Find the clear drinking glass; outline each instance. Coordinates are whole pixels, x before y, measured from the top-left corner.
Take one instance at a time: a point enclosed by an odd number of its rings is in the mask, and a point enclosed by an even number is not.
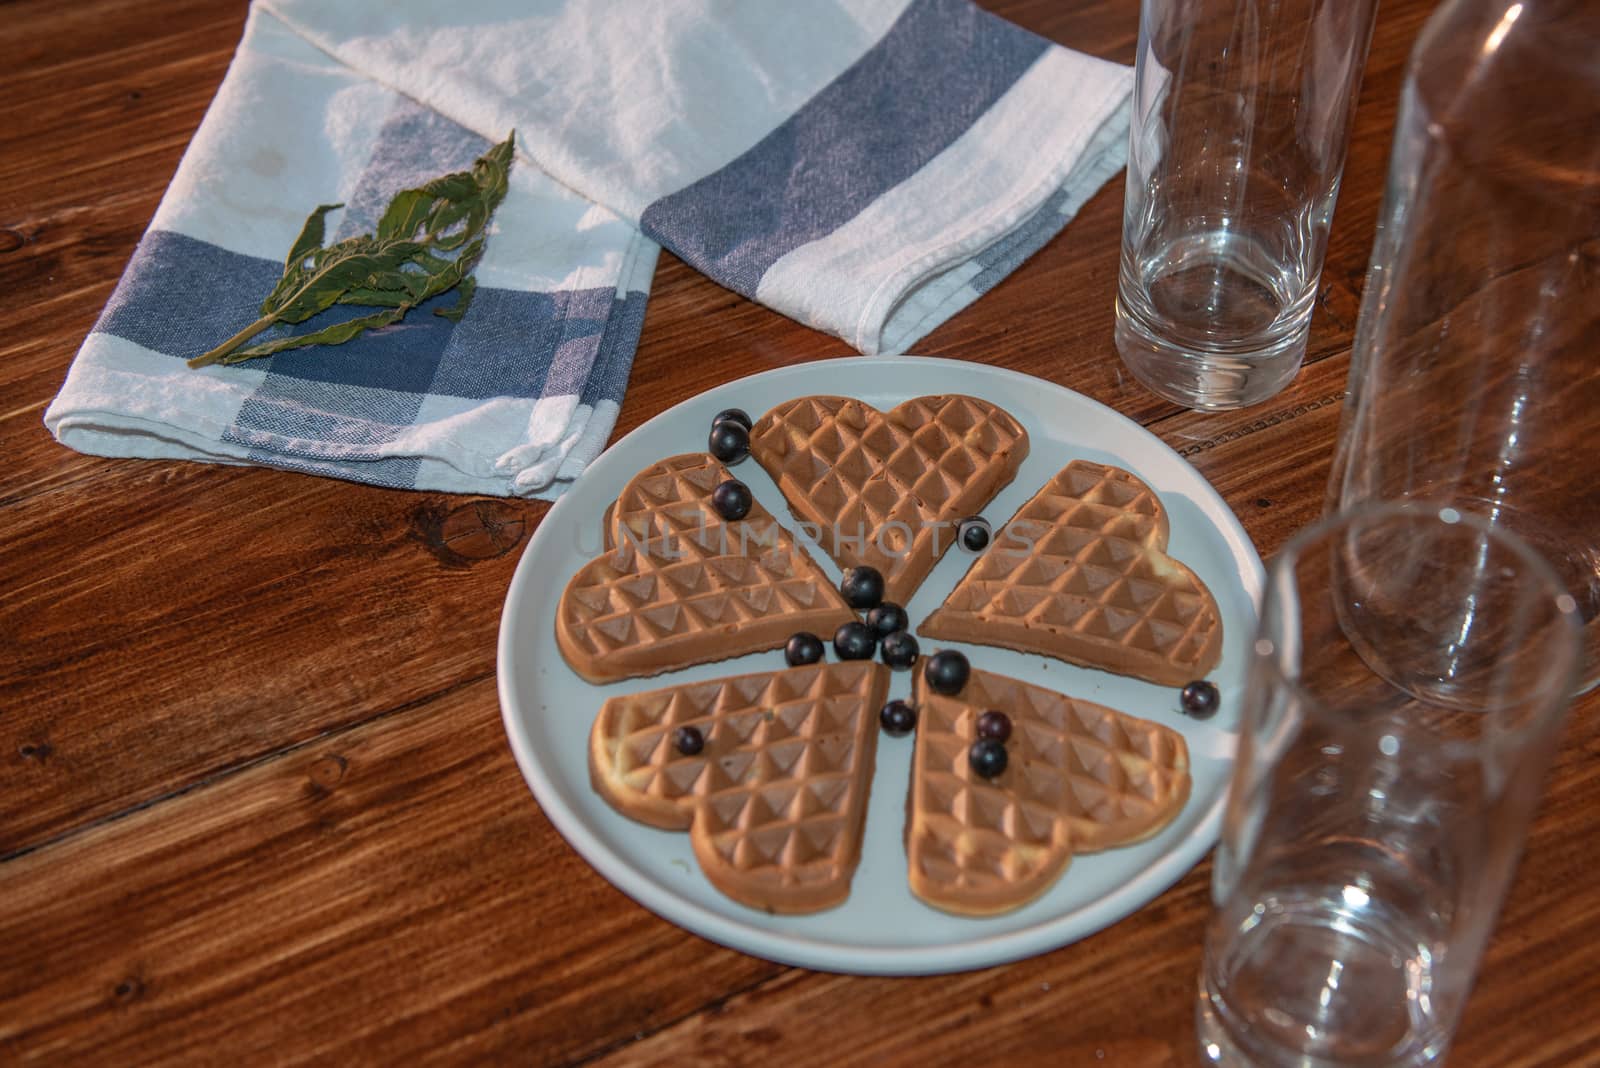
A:
[[[1384,503],[1334,516],[1294,537],[1271,565],[1242,713],[1240,744],[1214,874],[1215,911],[1208,928],[1197,1009],[1199,1047],[1205,1063],[1282,1067],[1428,1065],[1443,1058],[1520,852],[1582,657],[1575,605],[1545,561],[1515,537],[1475,516],[1413,503]]]
[[[1589,666],[1583,687],[1600,682],[1600,5],[1591,0],[1448,0],[1429,21],[1414,51],[1401,101],[1386,199],[1369,270],[1350,371],[1349,396],[1331,490],[1335,508],[1375,499],[1424,498],[1480,513],[1516,532],[1553,562],[1588,621]]]
[[[1165,399],[1201,409],[1237,408],[1265,399],[1288,383],[1301,365],[1360,81],[1375,15],[1377,0],[1142,0],[1114,339],[1125,363],[1138,380]]]

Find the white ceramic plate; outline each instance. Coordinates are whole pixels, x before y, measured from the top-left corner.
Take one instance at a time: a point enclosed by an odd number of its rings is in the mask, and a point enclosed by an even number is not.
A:
[[[503,612],[498,651],[498,681],[504,724],[518,763],[547,816],[573,847],[613,884],[655,913],[704,937],[757,956],[816,969],[873,974],[928,974],[978,968],[1038,954],[1094,933],[1145,905],[1189,870],[1216,841],[1234,743],[1246,648],[1254,630],[1256,598],[1263,583],[1262,563],[1236,518],[1204,478],[1155,436],[1112,410],[1066,389],[1019,373],[959,361],[906,357],[840,359],[778,369],[718,387],[662,413],[607,450],[545,517],[518,564]],[[1195,788],[1183,812],[1162,833],[1141,844],[1074,859],[1056,887],[1023,909],[998,917],[962,919],[922,904],[908,890],[902,831],[913,738],[880,737],[862,860],[846,904],[809,916],[776,916],[737,904],[716,891],[698,870],[686,833],[663,832],[634,822],[613,811],[589,786],[586,757],[589,726],[605,697],[664,685],[783,667],[781,650],[756,654],[671,674],[599,686],[583,681],[564,663],[554,640],[554,610],[569,576],[599,551],[604,510],[636,472],[666,456],[703,449],[712,415],[731,406],[759,415],[784,400],[811,394],[850,395],[885,410],[913,396],[955,392],[988,399],[1015,415],[1031,436],[1031,451],[1014,481],[983,512],[997,528],[1072,458],[1083,458],[1127,467],[1157,489],[1172,519],[1169,549],[1204,579],[1219,603],[1225,626],[1224,658],[1212,676],[1224,696],[1219,716],[1203,724],[1177,713],[1177,690],[1007,650],[964,645],[973,664],[1161,722],[1184,733],[1190,748]],[[914,625],[927,617],[964,574],[971,558],[960,548],[949,551],[907,607]],[[760,466],[748,459],[735,472],[792,529],[784,499]],[[909,696],[910,672],[897,672],[890,696]],[[836,579],[839,569],[819,550],[812,555]]]

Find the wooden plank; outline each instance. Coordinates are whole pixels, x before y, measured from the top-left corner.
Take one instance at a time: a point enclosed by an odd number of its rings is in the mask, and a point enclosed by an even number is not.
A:
[[[31,846],[83,823],[151,800],[298,741],[492,673],[499,612],[521,542],[548,506],[542,503],[403,493],[268,470],[124,461],[112,477],[91,486],[67,485],[7,509],[7,551],[0,559],[0,736],[6,803],[0,806],[0,857]]]
[[[536,813],[501,738],[492,686],[484,681],[429,704],[342,733],[0,867],[0,960],[0,1052],[23,1063],[234,1059],[391,1061],[416,1048],[456,1062],[571,1063],[599,1053],[599,1064],[746,1063],[778,1055],[798,1066],[867,1061],[1182,1065],[1208,893],[1206,865],[1129,920],[1073,946],[1009,967],[906,983],[780,969],[710,945],[649,916],[595,877]],[[1584,957],[1562,951],[1598,919],[1596,898],[1569,892],[1585,878],[1600,813],[1585,802],[1600,783],[1600,701],[1591,699],[1575,720],[1503,921],[1516,936],[1495,942],[1457,1055],[1463,1063],[1570,1065],[1598,1032],[1581,1010],[1599,990]]]
[[[1341,353],[1308,366],[1289,388],[1262,404],[1237,412],[1209,413],[1187,411],[1154,424],[1151,429],[1210,481],[1241,521],[1263,559],[1273,555],[1286,539],[1322,514],[1335,437],[1341,417],[1350,358]]]
[[[329,738],[0,867],[0,1062],[33,1064],[270,1063],[398,1063],[419,1052],[456,1063],[561,1064],[668,1024],[707,1003],[779,973],[778,966],[714,946],[640,910],[591,871],[548,825],[525,787],[503,739],[493,682],[483,680],[431,703]]]
[[[18,902],[14,917],[34,917],[33,903],[52,893],[61,903],[15,937],[0,923],[0,945],[21,945],[27,991],[0,996],[0,1007],[15,1002],[16,1013],[0,1010],[0,1020],[15,1015],[30,1020],[45,1012],[44,1022],[27,1025],[12,1037],[20,1049],[60,1054],[90,1049],[181,1056],[188,1033],[178,1023],[187,1014],[243,1020],[244,1042],[269,1033],[273,1049],[288,1059],[337,1055],[341,1039],[326,1037],[330,1029],[304,1028],[304,1037],[282,1036],[273,1020],[298,1018],[295,1002],[276,1015],[249,1002],[249,991],[262,991],[263,1005],[283,996],[289,973],[320,975],[324,966],[350,978],[342,996],[364,1000],[336,1005],[341,993],[309,983],[329,1017],[349,1021],[370,994],[362,976],[385,957],[387,939],[404,930],[404,946],[430,938],[443,889],[384,871],[340,868],[364,856],[411,857],[425,871],[451,866],[430,859],[434,841],[465,833],[496,838],[500,822],[533,807],[516,778],[495,721],[493,691],[485,682],[345,733],[244,772],[226,776],[132,816],[46,846],[0,866],[0,899]],[[1147,998],[1146,986],[1179,1000],[1198,963],[1197,931],[1204,900],[1203,879],[1195,876],[1134,919],[1150,956],[1162,956],[1159,975],[1143,956],[1124,974],[1118,961],[1129,952],[1124,934],[1101,936],[1081,947],[1021,966],[997,988],[983,990],[995,1004],[1032,1014],[1047,1002],[1025,995],[1036,984],[1084,986],[1089,975],[1108,992],[1088,995],[1082,1011],[1111,1012],[1119,1002],[1146,1006],[1123,1030],[1099,1031],[1097,1040],[1134,1063],[1161,1053],[1143,1027],[1154,1003]],[[1326,475],[1296,449],[1282,446],[1313,435],[1290,419],[1247,420],[1246,415],[1200,416],[1189,412],[1157,426],[1178,447],[1204,440],[1213,443],[1196,454],[1197,461],[1225,471],[1241,467],[1240,456],[1254,457],[1261,478],[1284,480],[1285,493],[1297,499],[1315,499]],[[337,898],[301,920],[280,945],[332,946],[329,963],[308,948],[287,963],[260,949],[253,927],[235,937],[202,939],[204,931],[232,929],[242,916],[281,917],[281,901],[292,900],[299,906],[326,897]],[[343,793],[333,830],[284,799],[317,794],[305,779],[332,752],[364,770],[367,793]],[[458,1006],[448,985],[443,993],[407,995],[424,999],[403,1014],[408,1029],[415,1018],[443,1032],[407,1032],[395,1042],[455,1043],[453,1028],[480,1028],[486,1015],[474,995]],[[125,919],[102,907],[77,880],[93,884],[130,879],[122,899],[139,903],[133,914],[138,931],[157,937],[166,925],[163,917],[201,911],[205,919],[164,934],[151,950],[137,940],[132,951],[110,952]],[[72,945],[86,947],[80,961],[104,959],[117,964],[96,977],[95,993],[105,1002],[85,1003],[86,993],[69,996],[73,980],[38,962],[60,947],[30,939],[28,931],[65,931]],[[133,989],[153,989],[156,975],[164,977],[159,987],[172,993],[167,1016],[139,1020],[137,1030],[158,1043],[146,1050],[120,1029],[114,1007],[116,987],[126,979]],[[581,882],[585,870],[541,824],[534,866],[555,873],[543,893],[556,894],[569,881]],[[873,1011],[843,1015],[864,1050],[885,1039],[875,997],[895,997],[892,991],[867,997],[847,983],[849,1002]],[[492,849],[480,849],[465,876],[475,886],[503,886],[527,881],[500,869],[505,860]],[[156,725],[153,730],[191,748],[214,731],[228,731],[225,720],[198,707],[184,710],[204,723],[204,728]],[[452,895],[481,928],[495,931],[505,926],[498,899],[481,903],[475,895]],[[703,979],[683,979],[709,1001],[756,980],[778,974],[776,969],[739,970],[729,965],[738,982],[705,987]],[[264,853],[310,864],[312,868],[264,872],[247,858]],[[1314,368],[1322,377],[1296,385],[1308,396],[1328,387],[1338,375],[1331,360]],[[693,998],[679,989],[652,1020],[666,1027]],[[604,1021],[611,1043],[653,1026],[624,1024],[625,1012]],[[437,769],[436,762],[460,759],[468,763],[465,779],[481,784],[475,799],[462,779]],[[395,567],[352,568],[345,566],[327,569],[333,574],[415,574],[414,569]],[[1252,530],[1270,538],[1282,523],[1269,508],[1251,521]],[[528,1000],[529,973],[518,972],[501,984]],[[966,1035],[974,1013],[968,1005],[951,1017],[950,1027]],[[552,931],[578,937],[567,929],[583,909],[551,919]],[[360,826],[363,835],[347,842],[324,842],[348,824]],[[280,674],[299,678],[317,669],[291,659]],[[722,1014],[709,1014],[699,1023],[718,1036]],[[423,590],[415,593],[419,606],[440,600],[439,591]],[[959,992],[974,978],[931,981]],[[584,1038],[596,1053],[607,1045],[597,1030]],[[441,790],[458,791],[449,802],[434,799],[435,777]],[[1285,411],[1293,411],[1303,398],[1293,391],[1284,397]],[[264,814],[284,808],[283,819],[298,819],[289,828]],[[249,883],[216,885],[219,870]],[[608,907],[636,914],[635,922],[655,923],[630,905]],[[441,633],[438,617],[418,623],[424,632]],[[1223,489],[1233,499],[1252,491],[1242,483]],[[500,966],[504,956],[483,952],[484,967]],[[30,804],[49,805],[50,791],[29,795]],[[312,644],[348,645],[323,632]],[[215,1037],[202,1025],[193,1041],[211,1041]],[[587,961],[589,953],[573,951],[561,960]],[[352,756],[367,749],[386,755],[383,759]],[[653,963],[637,964],[638,974],[655,974]],[[368,678],[375,669],[350,669],[353,677]],[[288,487],[316,484],[283,476]],[[431,958],[431,947],[414,958],[409,947],[406,960]],[[373,888],[398,885],[377,900]],[[408,656],[390,661],[403,674]],[[360,1025],[360,1041],[378,1041]],[[526,898],[516,898],[517,907],[533,911]],[[614,992],[592,995],[608,1005]],[[782,997],[804,1004],[810,994]],[[359,888],[340,898],[333,888]],[[277,717],[274,729],[282,736],[286,723]],[[285,503],[290,511],[304,511],[293,499]],[[262,472],[232,472],[239,480]],[[473,732],[465,742],[455,737],[459,731]],[[993,1039],[979,1027],[979,1042]],[[591,979],[573,979],[575,990]],[[1317,407],[1315,418],[1332,417]],[[744,957],[729,957],[748,968]],[[648,982],[667,982],[664,974]],[[863,980],[867,991],[880,989]],[[125,783],[114,792],[128,793]]]
[[[152,17],[148,8],[101,0],[62,5],[30,0],[9,4],[0,31],[0,53],[8,60],[0,81],[0,154],[6,180],[0,188],[0,227],[15,228],[33,212],[92,205],[100,194],[142,189],[158,197],[227,66],[242,30],[246,7],[198,0],[164,0],[161,17]]]
[[[37,844],[75,825],[148,801],[284,745],[424,697],[464,678],[481,677],[492,669],[494,633],[516,549],[543,513],[544,505],[403,494],[280,473],[161,462],[86,461],[89,474],[25,494],[26,507],[13,503],[11,550],[0,562],[0,631],[16,654],[0,671],[0,698],[15,701],[18,711],[0,719],[0,758],[18,770],[17,803],[0,812],[0,856]],[[1266,466],[1227,482],[1229,452],[1211,448],[1195,458],[1242,516],[1266,498],[1281,502],[1276,514],[1302,521],[1320,507],[1320,491],[1305,495],[1270,479],[1300,480],[1327,438],[1301,428],[1269,446],[1296,450],[1294,466]],[[1251,413],[1216,416],[1188,413],[1157,425],[1180,450],[1256,426],[1277,426],[1277,416]],[[643,376],[624,408],[630,423],[697,390],[698,382],[664,374]],[[483,560],[452,554],[440,539],[444,521],[481,527],[480,511],[499,525],[498,555]],[[1288,410],[1340,387],[1342,360],[1315,364],[1271,410]],[[130,545],[160,545],[160,552],[125,553]],[[29,581],[47,559],[51,581]]]
[[[273,472],[83,458],[54,446],[37,421],[151,213],[237,42],[243,4],[12,0],[0,21],[0,291],[28,298],[0,302],[0,516],[9,536],[0,568],[0,768],[0,1015],[0,1062],[399,1060],[422,1051],[447,1061],[798,1063],[863,1059],[1159,1065],[1186,1063],[1206,885],[1203,868],[1126,923],[1073,947],[1013,967],[916,983],[838,978],[782,969],[711,946],[652,917],[599,881],[538,815],[504,749],[490,681],[496,619],[515,554],[543,506],[385,491]],[[1318,512],[1406,51],[1431,4],[1385,4],[1373,45],[1305,374],[1289,391],[1254,411],[1218,416],[1178,413],[1132,384],[1109,347],[1122,183],[1113,182],[1038,256],[917,348],[1018,368],[1073,387],[1149,423],[1211,478],[1267,553]],[[1592,699],[1580,708],[1454,1057],[1462,1063],[1571,1064],[1600,1060],[1600,1024],[1583,1010],[1600,996],[1600,978],[1572,948],[1594,927],[1599,904],[1589,874],[1599,750]],[[681,399],[744,374],[849,350],[718,287],[664,255],[619,433]],[[1130,61],[1137,18],[1127,0],[1009,0],[995,9],[1049,36],[1111,58]]]
[[[0,503],[80,479],[103,464],[60,449],[40,425],[44,408],[59,387],[71,358],[112,290],[225,70],[242,26],[244,7],[196,1],[170,4],[170,17],[152,18],[144,7],[101,1],[61,5],[35,2],[9,4],[0,34],[0,54],[20,61],[0,79],[0,156],[6,177],[0,184],[0,290],[15,298],[0,302],[0,397],[0,451],[10,460],[0,478]]]
[[[27,291],[31,299],[0,303],[0,335],[7,339],[0,365],[0,394],[6,398],[0,414],[0,451],[12,460],[0,474],[0,507],[78,478],[101,463],[59,446],[41,423],[45,408],[60,387],[75,350],[97,318],[155,206],[147,193],[111,194],[100,208],[71,208],[27,216],[17,224],[27,243],[0,258],[0,287],[9,292]]]
[[[795,971],[731,999],[716,1012],[700,1013],[591,1063],[596,1066],[687,1064],[743,1065],[780,1057],[787,1067],[848,1064],[1113,1065],[1122,1068],[1175,1068],[1191,1064],[1193,987],[1200,963],[1201,913],[1207,894],[1208,865],[1190,876],[1153,905],[1115,927],[1066,948],[1015,964],[976,972],[913,980],[847,977]]]
[[[215,40],[238,39],[246,11],[242,4],[220,4],[212,0],[162,0],[159,17],[153,17],[150,6],[130,5],[120,0],[78,0],[66,6],[50,0],[10,0],[5,4],[6,18],[0,21],[0,53],[6,57],[4,83],[34,72],[69,71],[85,60],[176,39],[194,39],[195,34],[211,34]]]
[[[1592,1010],[1600,1001],[1600,972],[1577,947],[1588,945],[1600,921],[1600,895],[1595,892],[1594,846],[1600,829],[1600,715],[1600,693],[1592,693],[1573,707],[1517,877],[1512,885],[1471,998],[1451,1063],[1559,1068],[1600,1063],[1600,1018]]]

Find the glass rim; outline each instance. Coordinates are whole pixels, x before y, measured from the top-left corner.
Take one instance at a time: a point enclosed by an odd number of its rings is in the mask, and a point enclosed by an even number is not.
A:
[[[1268,600],[1282,600],[1281,587],[1292,580],[1294,571],[1308,549],[1360,521],[1381,522],[1397,519],[1436,519],[1447,525],[1474,530],[1511,551],[1533,578],[1554,593],[1548,600],[1562,637],[1557,653],[1564,661],[1553,664],[1557,677],[1548,692],[1529,696],[1530,714],[1504,731],[1502,736],[1516,740],[1542,731],[1557,723],[1576,694],[1586,660],[1582,624],[1575,599],[1547,560],[1516,533],[1496,526],[1481,516],[1432,500],[1375,500],[1326,514],[1291,537],[1268,563],[1251,656],[1254,662],[1266,661],[1280,683],[1309,708],[1328,712],[1333,706],[1303,685],[1301,675],[1284,670],[1277,643],[1262,635]],[[1481,743],[1444,738],[1446,748],[1479,749]],[[1270,655],[1259,648],[1265,639],[1272,647]]]

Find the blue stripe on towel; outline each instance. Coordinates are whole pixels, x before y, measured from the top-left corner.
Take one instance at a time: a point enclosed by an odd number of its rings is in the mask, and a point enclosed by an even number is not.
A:
[[[1048,49],[1048,42],[960,0],[916,0],[869,52],[758,144],[719,171],[647,207],[640,224],[645,233],[721,283],[752,298],[764,272],[785,254],[832,232],[919,169],[962,135]]]
[[[625,392],[644,319],[647,297],[644,293],[631,291],[621,298],[615,298],[613,310],[601,340],[595,367],[580,396],[580,403],[594,405],[603,400],[609,400],[620,404]]]
[[[1063,207],[1070,195],[1070,190],[1062,189],[1053,194],[1031,217],[973,258],[982,268],[969,284],[979,293],[986,293],[1047,243],[1062,227],[1064,222]]]
[[[375,231],[383,211],[396,193],[422,184],[442,174],[470,169],[474,161],[492,146],[488,140],[403,96],[395,103],[378,132],[372,152],[346,201],[346,206],[333,237],[337,240]]]
[[[563,340],[598,338],[605,328],[614,288],[599,288],[551,293],[535,293],[483,288],[476,294],[472,308],[455,330],[429,392],[474,399],[502,396],[533,397],[574,392],[563,379],[576,375],[580,385],[588,364],[574,366],[571,349],[562,355]]]
[[[598,339],[606,327],[615,291],[610,287],[550,293],[481,288],[468,315],[458,325],[430,313],[433,307],[449,307],[459,296],[449,292],[414,309],[401,324],[361,336],[342,345],[293,350],[253,363],[272,370],[268,380],[278,378],[415,393],[438,393],[478,400],[496,396],[537,397],[560,376],[559,392],[576,392],[583,381],[572,352],[552,352],[561,340]],[[282,264],[236,253],[175,232],[149,230],[95,328],[179,360],[197,356],[257,319],[259,302],[281,276]],[[262,334],[263,339],[320,328],[333,320],[368,313],[372,310],[338,305],[306,324]]]
[[[413,309],[402,322],[378,331],[369,331],[341,345],[294,350],[273,357],[262,385],[241,407],[225,438],[303,456],[372,459],[371,452],[416,420],[424,395],[438,376],[457,324],[431,313],[460,298],[448,292]],[[397,100],[379,131],[363,169],[346,198],[347,207],[333,236],[339,240],[373,230],[393,195],[441,173],[466,169],[488,145],[482,138],[403,97]],[[333,307],[301,329],[371,313],[372,309]]]
[[[258,319],[260,302],[282,276],[282,263],[236,253],[174,232],[152,230],[146,233],[95,330],[129,340],[153,351],[185,360],[199,355]],[[448,307],[458,296],[449,292],[418,306],[397,326],[363,335],[342,345],[293,350],[254,363],[270,375],[350,385],[379,386],[393,390],[427,392],[454,324],[431,313],[434,307]],[[275,327],[257,337],[262,341],[320,329],[332,322],[371,313],[373,309],[336,305],[309,322],[290,327]]]
[[[291,350],[270,357],[270,363],[260,365],[268,370],[268,379],[288,377],[311,382],[378,388],[415,394],[429,392],[455,325],[449,320],[433,314],[433,308],[449,308],[458,297],[455,293],[444,293],[412,309],[401,322],[379,330],[370,330],[337,346],[316,346]],[[335,322],[370,314],[380,309],[336,305],[305,323],[292,327],[292,333],[305,333],[323,328]]]
[[[368,386],[317,382],[285,376],[270,376],[242,405],[233,424],[223,434],[224,439],[241,445],[263,448],[281,447],[285,438],[301,442],[301,453],[355,459],[373,459],[377,447],[388,444],[414,421],[421,399],[416,393],[392,391]]]
[[[93,330],[128,340],[150,350],[183,359],[198,356],[258,319],[261,301],[282,276],[283,264],[232,253],[217,246],[171,231],[149,230],[142,239]]]

